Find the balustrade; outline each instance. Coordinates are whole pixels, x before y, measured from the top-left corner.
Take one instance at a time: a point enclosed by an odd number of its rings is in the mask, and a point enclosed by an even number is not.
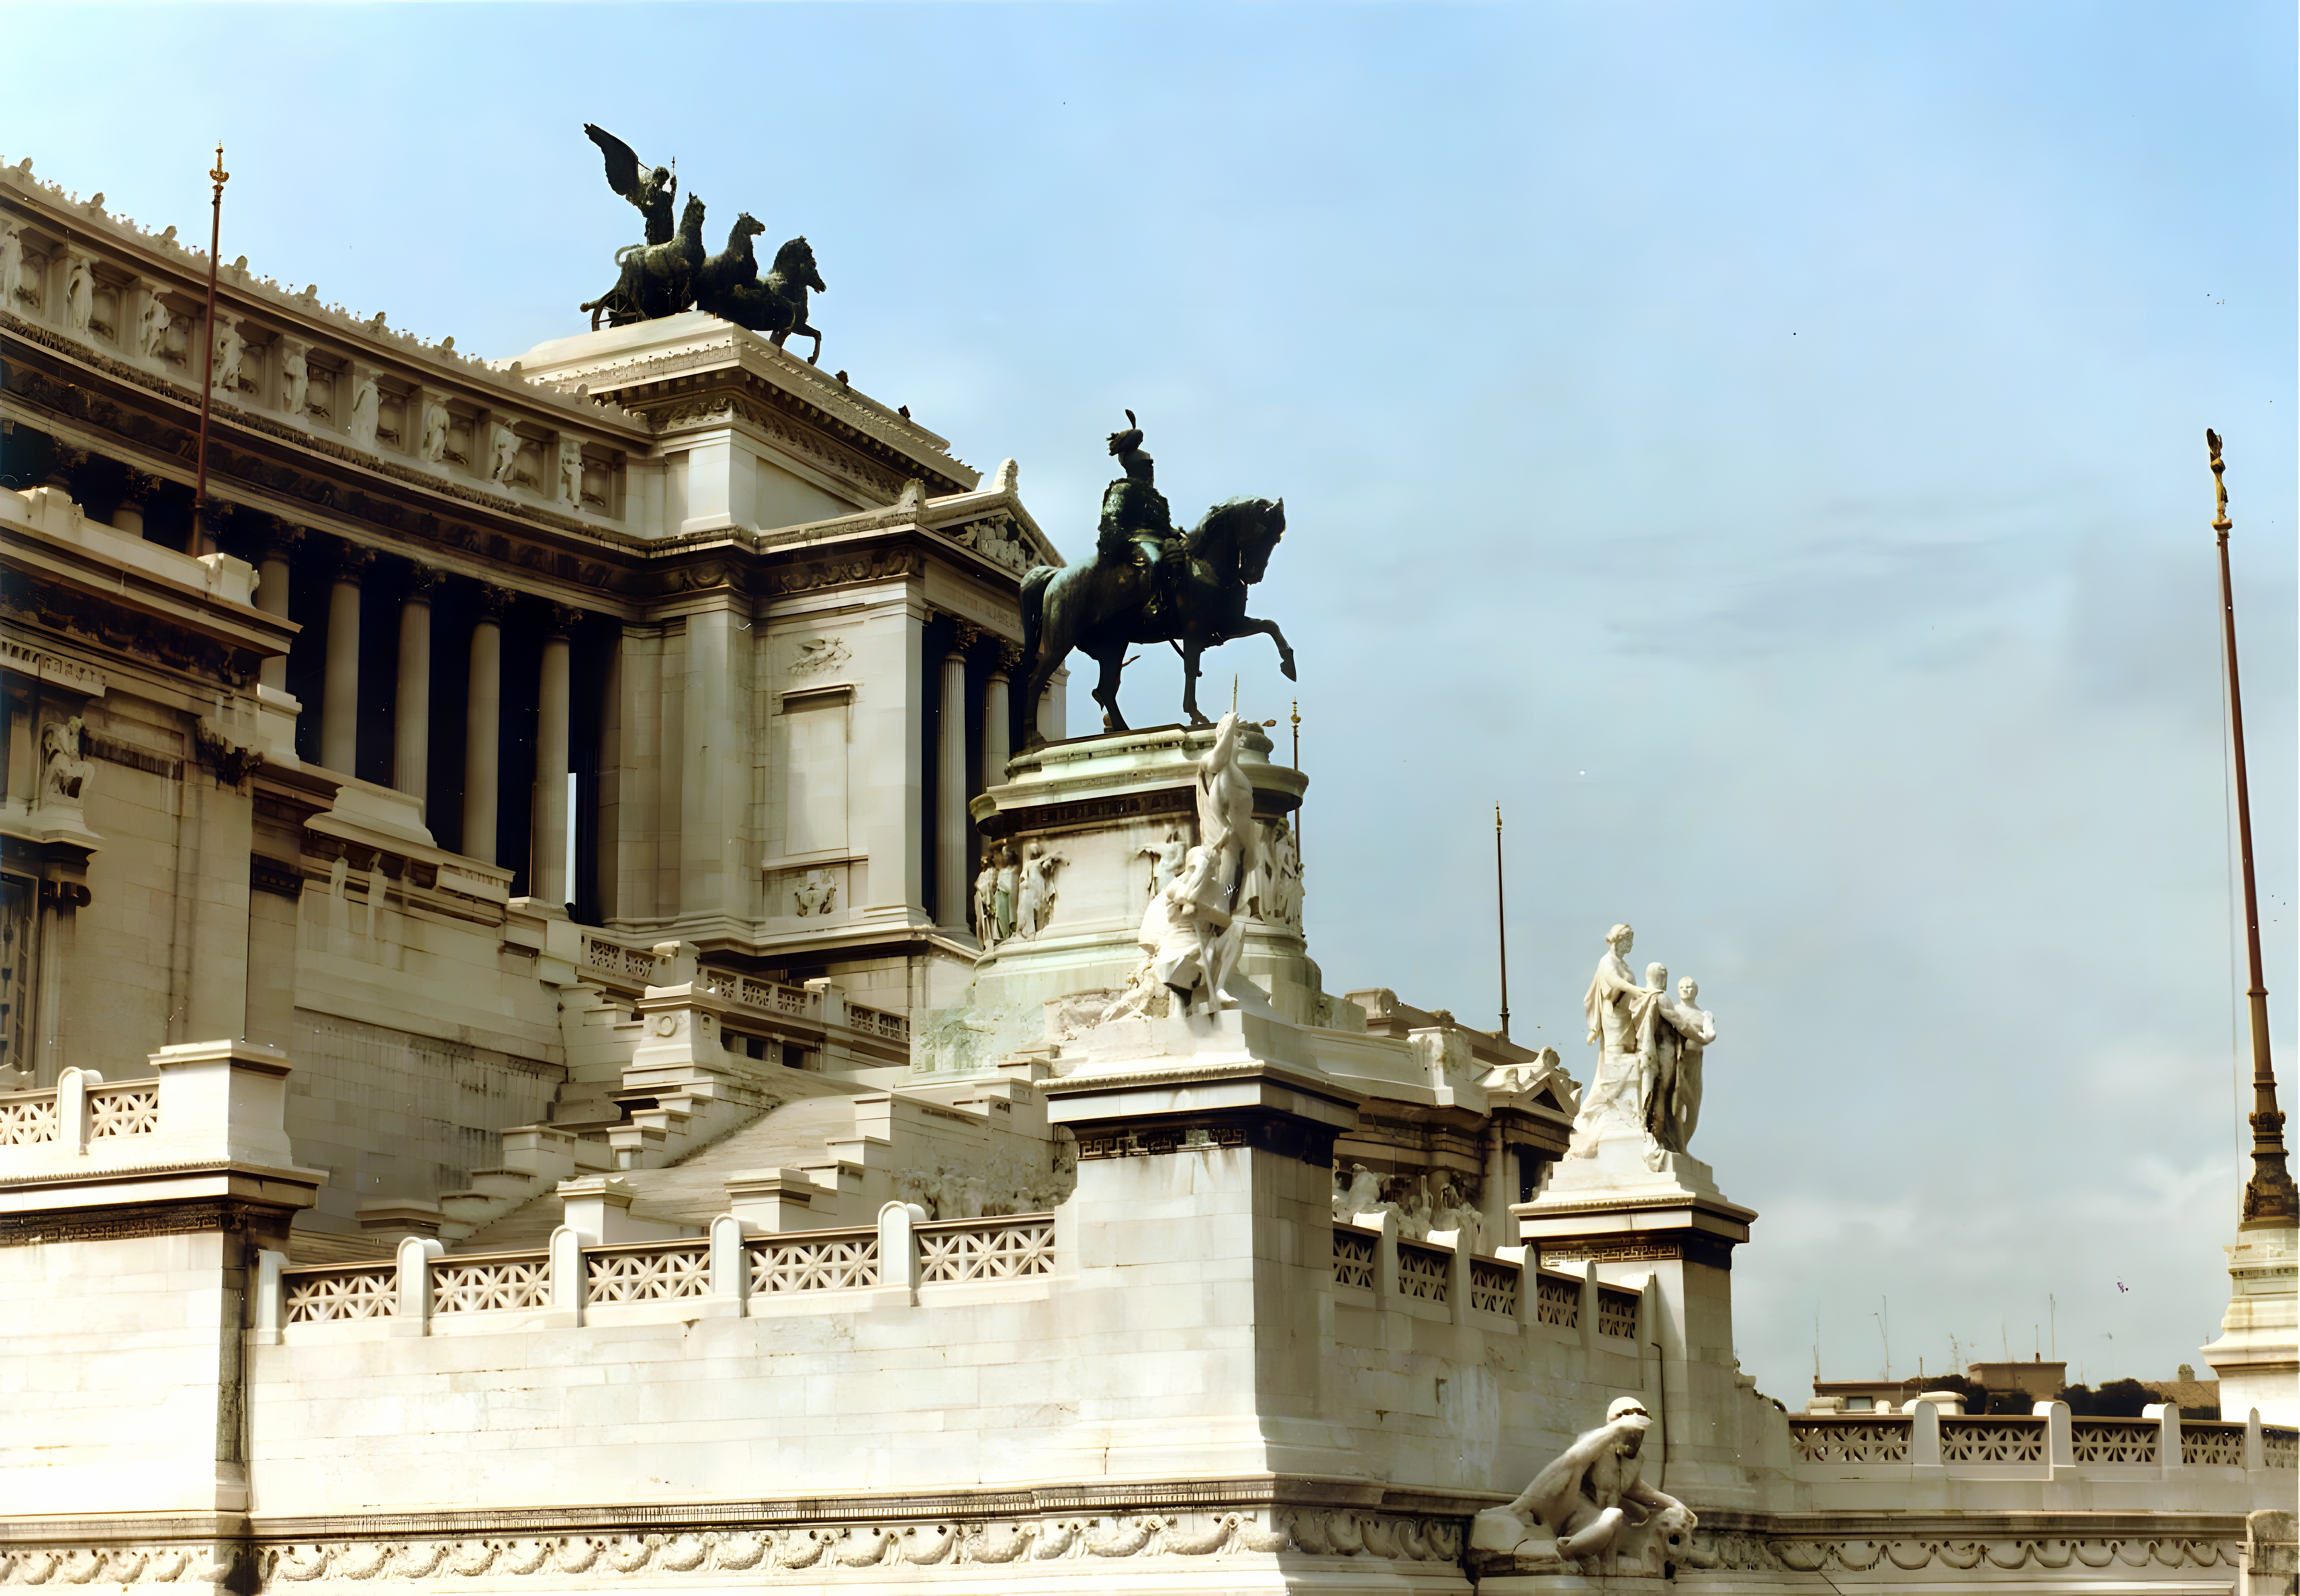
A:
[[[1468,1267],[1471,1306],[1482,1311],[1513,1318],[1518,1315],[1524,1271],[1521,1267],[1504,1260],[1472,1257]]]
[[[2043,1417],[2019,1416],[1943,1416],[1939,1418],[1942,1462],[1996,1462],[2045,1463],[2048,1457],[2048,1424]]]
[[[1578,1329],[1579,1323],[1581,1283],[1570,1277],[1542,1271],[1537,1275],[1536,1318],[1538,1323],[1563,1329]]]
[[[1597,1292],[1597,1329],[1601,1335],[1634,1341],[1638,1334],[1639,1293],[1614,1286],[1600,1285]]]
[[[2159,1460],[2159,1440],[2162,1426],[2154,1419],[2127,1420],[2078,1417],[2072,1419],[2072,1442],[2074,1460],[2079,1464],[2156,1464]]]
[[[1374,1234],[1338,1225],[1333,1231],[1333,1261],[1336,1284],[1368,1291],[1375,1289],[1378,1240]]]
[[[1909,1461],[1913,1421],[1906,1417],[1793,1417],[1789,1422],[1792,1449],[1800,1461],[1821,1464],[1904,1464]]]
[[[1051,1215],[1026,1215],[994,1220],[961,1220],[919,1226],[915,1230],[921,1252],[921,1284],[1023,1277],[1053,1274],[1054,1226]]]
[[[1450,1256],[1447,1251],[1402,1239],[1397,1245],[1397,1269],[1396,1290],[1401,1297],[1444,1305],[1449,1301]]]
[[[2289,1469],[2300,1468],[2300,1429],[2289,1427],[2262,1426],[2262,1455],[2264,1467]]]
[[[724,1301],[879,1288],[907,1283],[949,1284],[1051,1276],[1055,1271],[1054,1219],[1047,1213],[910,1225],[907,1211],[893,1204],[878,1227],[741,1237],[732,1217],[721,1217],[709,1236],[588,1246],[573,1231],[562,1230],[548,1250],[485,1255],[437,1255],[437,1243],[404,1245],[396,1259],[290,1268],[277,1252],[267,1252],[254,1309],[257,1331],[366,1320],[423,1319],[427,1302],[429,1320],[475,1315],[573,1309],[577,1314],[601,1306]],[[429,1334],[428,1321],[406,1333]],[[715,1268],[723,1243],[725,1268]]]
[[[87,1098],[89,1140],[155,1134],[159,1124],[159,1083],[154,1080],[89,1088]]]
[[[61,1137],[57,1091],[52,1090],[0,1095],[0,1146],[22,1145],[55,1142]]]

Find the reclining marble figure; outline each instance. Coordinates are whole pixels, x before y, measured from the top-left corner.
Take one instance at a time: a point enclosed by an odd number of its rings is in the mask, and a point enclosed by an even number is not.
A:
[[[1652,1421],[1640,1399],[1625,1395],[1608,1404],[1605,1425],[1583,1434],[1507,1507],[1481,1511],[1474,1521],[1471,1543],[1472,1567],[1501,1571],[1612,1556],[1660,1572],[1658,1552],[1688,1540],[1698,1518],[1682,1502],[1642,1482],[1638,1452]]]

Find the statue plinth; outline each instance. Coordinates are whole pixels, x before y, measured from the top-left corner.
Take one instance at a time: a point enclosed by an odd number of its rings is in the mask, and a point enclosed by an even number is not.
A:
[[[1662,1149],[1649,1135],[1624,1128],[1593,1137],[1584,1156],[1570,1154],[1551,1168],[1533,1201],[1510,1208],[1520,1236],[1545,1267],[1576,1269],[1588,1261],[1608,1283],[1645,1287],[1654,1294],[1664,1407],[1650,1445],[1662,1453],[1671,1490],[1703,1507],[1738,1505],[1751,1491],[1731,1444],[1733,1425],[1721,1420],[1750,1390],[1732,1351],[1731,1249],[1749,1240],[1756,1211],[1730,1201],[1719,1191],[1710,1167],[1688,1154]]]
[[[1006,780],[974,799],[971,810],[989,857],[972,871],[978,938],[986,947],[964,998],[914,1027],[914,1069],[942,1075],[989,1069],[1017,1053],[1042,1055],[1096,1023],[1144,963],[1139,934],[1154,890],[1176,878],[1187,850],[1196,844],[1198,764],[1214,743],[1215,728],[1171,726],[1044,744],[1009,760]],[[1271,761],[1271,744],[1258,727],[1244,727],[1236,766],[1247,784],[1264,860],[1237,885],[1235,913],[1243,931],[1233,993],[1293,1024],[1332,1024],[1335,1000],[1325,996],[1301,930],[1299,855],[1291,851],[1290,819],[1308,784],[1302,773]],[[1146,1031],[1141,1046],[1157,1051]]]

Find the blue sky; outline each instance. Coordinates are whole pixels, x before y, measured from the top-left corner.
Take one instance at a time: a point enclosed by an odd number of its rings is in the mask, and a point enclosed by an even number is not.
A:
[[[1015,455],[1033,511],[1067,552],[1084,553],[1121,407],[1139,412],[1179,515],[1240,493],[1285,496],[1291,527],[1253,608],[1282,622],[1303,658],[1298,691],[1258,642],[1209,657],[1256,716],[1303,707],[1309,927],[1332,988],[1380,985],[1472,1019],[1492,1016],[1491,804],[1508,807],[1513,1027],[1588,1075],[1578,1000],[1612,921],[1637,926],[1639,952],[1699,977],[1720,1028],[1697,1151],[1761,1218],[1735,1271],[1740,1354],[1764,1390],[1798,1404],[1819,1354],[1832,1377],[1876,1373],[1888,1299],[1896,1374],[2029,1347],[2037,1324],[2089,1378],[2169,1376],[2216,1329],[2240,1169],[2231,876],[2205,425],[2227,435],[2271,1013],[2287,1083],[2295,1080],[2295,23],[2289,5],[1614,5],[12,9],[20,59],[106,62],[101,104],[78,71],[22,75],[0,111],[0,154],[152,224],[204,229],[208,144],[229,145],[225,256],[430,337],[503,356],[574,329],[635,220],[605,189],[581,122],[601,121],[711,203],[712,241],[742,208],[816,247],[826,363],[946,435],[978,467]],[[1146,654],[1124,694],[1138,723],[1170,719],[1178,674]]]

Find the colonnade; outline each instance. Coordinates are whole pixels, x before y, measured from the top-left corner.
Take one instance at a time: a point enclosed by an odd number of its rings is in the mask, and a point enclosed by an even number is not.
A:
[[[968,798],[1005,780],[1005,768],[1011,754],[1009,719],[1013,674],[1020,663],[1020,645],[1001,639],[991,653],[981,693],[983,713],[979,773],[969,770],[968,752],[969,659],[985,635],[971,622],[955,620],[941,663],[941,706],[937,741],[936,801],[932,809],[936,844],[935,901],[937,922],[951,929],[970,929],[972,883],[978,866],[974,829]],[[1051,687],[1040,699],[1037,718],[1042,736],[1062,736],[1060,700]]]
[[[377,577],[376,552],[359,545],[309,537],[299,528],[282,526],[265,537],[258,552],[257,608],[284,617],[289,612],[293,561],[310,557],[330,561],[322,684],[319,704],[318,763],[333,772],[356,777],[362,700],[362,589]],[[517,594],[501,586],[473,582],[463,719],[460,852],[489,864],[511,863],[496,857],[501,804],[504,682],[503,626]],[[571,765],[571,636],[580,611],[547,603],[539,611],[543,619],[528,894],[546,904],[567,902],[568,777]],[[421,800],[429,794],[434,650],[433,603],[447,577],[417,561],[401,569],[389,786]],[[285,691],[288,660],[274,657],[262,664],[261,684]]]

